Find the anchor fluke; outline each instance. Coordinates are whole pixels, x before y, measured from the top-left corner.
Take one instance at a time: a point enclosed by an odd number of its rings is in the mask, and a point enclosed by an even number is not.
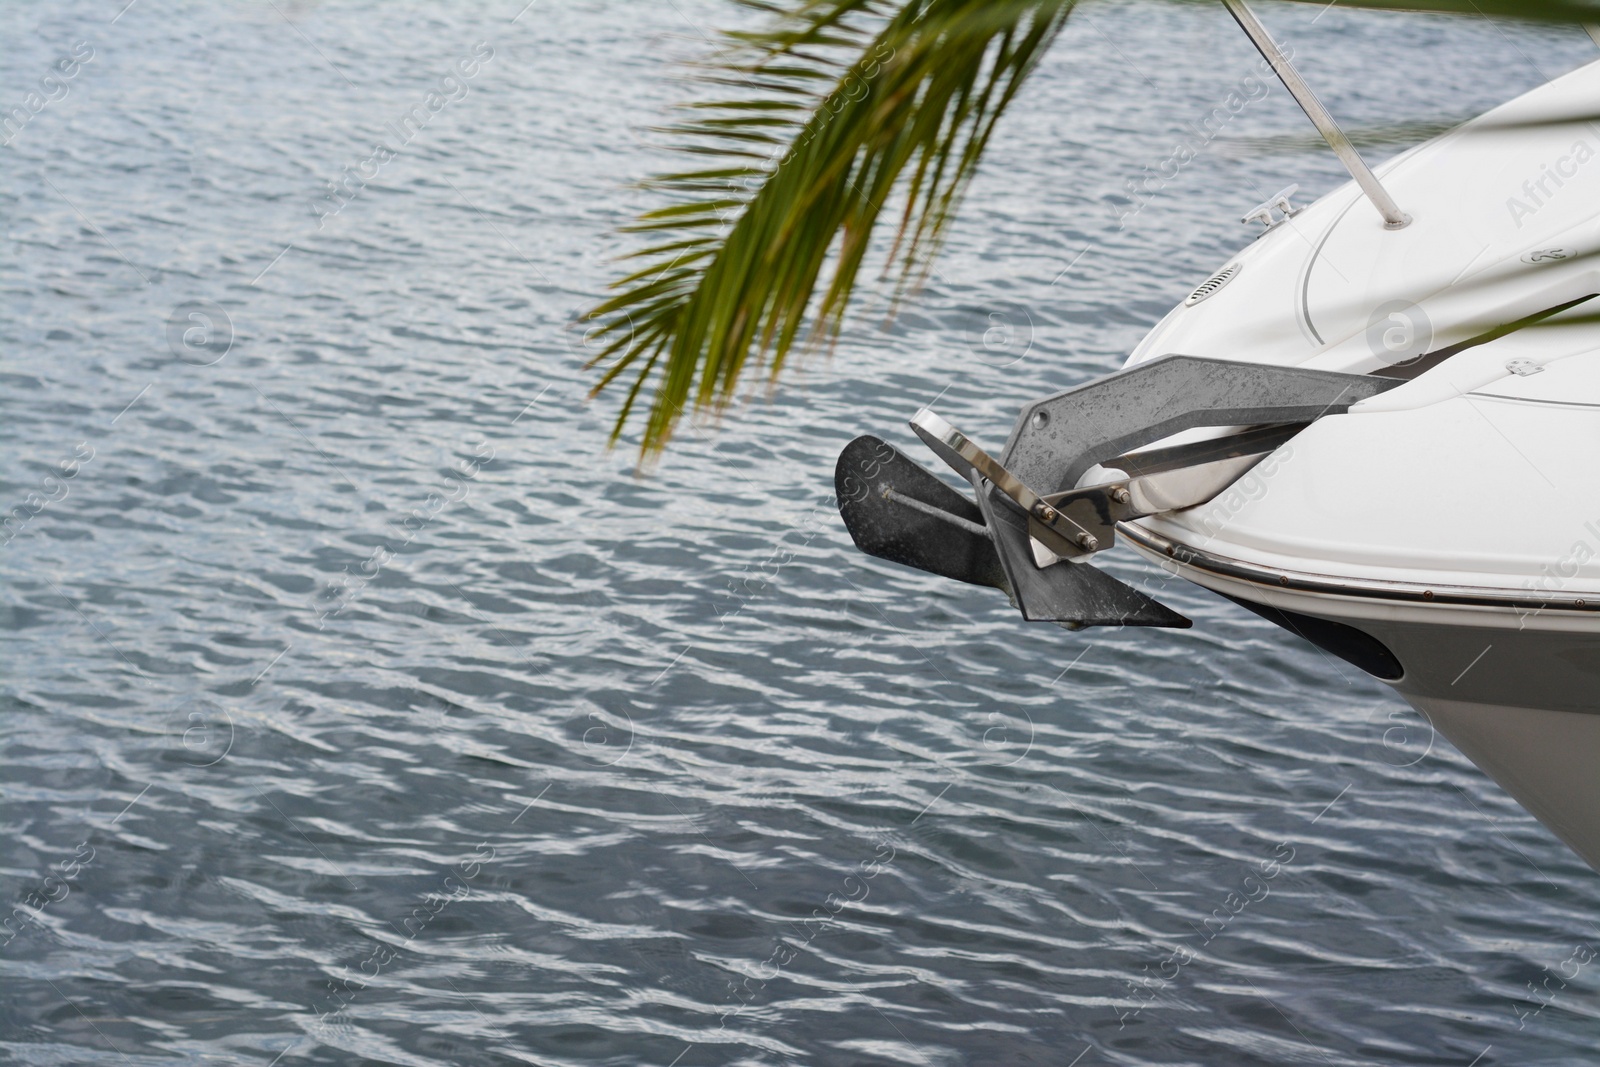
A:
[[[857,547],[867,554],[965,583],[994,587],[1009,592],[1009,586],[978,506],[894,447],[871,435],[855,438],[841,453],[836,466],[835,487],[840,513]]]
[[[962,582],[1001,589],[1028,620],[1058,622],[1073,628],[1089,625],[1142,625],[1188,627],[1189,620],[1094,567],[1062,565],[1039,569],[1031,554],[1027,518],[991,499],[992,485],[978,475],[979,499],[976,504],[886,442],[869,435],[853,440],[841,454],[834,474],[840,513],[857,547],[868,554]]]

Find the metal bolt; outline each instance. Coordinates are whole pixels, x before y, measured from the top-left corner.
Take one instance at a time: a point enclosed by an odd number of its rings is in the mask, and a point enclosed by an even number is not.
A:
[[[1131,495],[1127,488],[1122,486],[1115,486],[1110,491],[1110,495],[1113,500],[1120,504],[1125,504],[1129,503],[1131,499]]]
[[[1057,512],[1051,506],[1042,504],[1041,503],[1039,511],[1040,518],[1047,523],[1053,523],[1058,517]]]
[[[1087,532],[1080,532],[1076,538],[1076,543],[1082,548],[1088,551],[1093,551],[1097,549],[1099,544],[1098,539],[1093,535]]]

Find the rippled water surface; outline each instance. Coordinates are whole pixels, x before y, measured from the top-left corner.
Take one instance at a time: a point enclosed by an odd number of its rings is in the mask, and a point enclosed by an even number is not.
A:
[[[1,106],[23,105],[60,57],[78,56],[3,154],[4,503],[43,502],[4,548],[3,818],[0,1051],[21,1064],[680,1064],[1576,1064],[1600,1059],[1595,925],[1600,880],[1382,687],[1227,603],[1162,579],[1126,553],[1111,565],[1197,620],[1193,631],[1072,633],[1022,622],[1000,596],[867,559],[852,548],[831,504],[833,456],[868,429],[916,452],[903,419],[932,397],[954,422],[998,443],[1022,401],[1110,370],[1170,305],[1250,238],[1237,215],[1291,180],[1318,195],[1340,181],[1326,150],[1247,151],[1241,140],[1305,131],[1282,89],[1249,104],[1146,208],[1118,224],[1112,194],[1165,159],[1259,62],[1218,5],[1094,5],[1081,10],[1005,124],[929,287],[889,328],[874,293],[835,353],[679,442],[647,477],[604,444],[615,398],[586,402],[585,337],[569,325],[612,275],[616,225],[648,202],[626,182],[674,161],[655,133],[710,29],[740,16],[723,3],[215,3],[7,5]],[[1263,13],[1348,124],[1465,117],[1594,57],[1581,33],[1271,5]],[[326,183],[365,166],[372,179],[335,214]]]

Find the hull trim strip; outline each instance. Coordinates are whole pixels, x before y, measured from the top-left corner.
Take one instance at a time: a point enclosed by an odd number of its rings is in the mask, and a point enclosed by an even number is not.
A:
[[[1600,596],[1555,592],[1499,590],[1477,587],[1434,585],[1337,576],[1269,568],[1213,553],[1175,541],[1132,523],[1119,523],[1117,532],[1147,549],[1195,569],[1265,587],[1336,596],[1375,599],[1412,603],[1427,603],[1537,611],[1600,612]]]

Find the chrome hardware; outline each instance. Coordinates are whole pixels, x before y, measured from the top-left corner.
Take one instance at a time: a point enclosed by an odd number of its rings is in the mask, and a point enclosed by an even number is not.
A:
[[[1084,527],[1052,506],[982,449],[929,408],[917,412],[910,421],[910,426],[930,449],[977,488],[985,480],[1027,516],[1029,534],[1057,557],[1076,558],[1093,550],[1084,545],[1079,536],[1088,532]]]
[[[1269,230],[1303,210],[1292,205],[1289,198],[1298,193],[1300,187],[1296,183],[1288,186],[1265,201],[1249,210],[1239,221],[1247,225],[1252,222],[1261,222],[1265,230]],[[1274,209],[1281,213],[1280,217],[1274,218],[1273,213]]]
[[[1385,229],[1401,229],[1412,221],[1410,216],[1402,211],[1361,157],[1350,141],[1258,19],[1242,0],[1223,0],[1224,5],[1239,24],[1326,141],[1383,218]]]

